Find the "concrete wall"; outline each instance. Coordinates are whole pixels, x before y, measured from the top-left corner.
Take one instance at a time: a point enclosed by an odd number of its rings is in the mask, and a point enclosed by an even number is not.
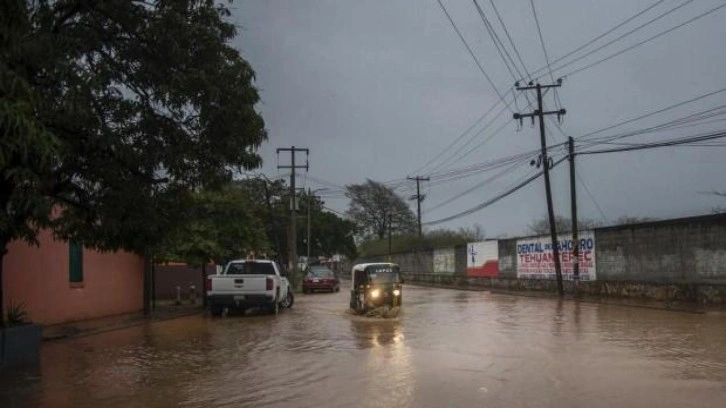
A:
[[[499,250],[499,278],[507,278],[516,279],[517,275],[517,262],[516,243],[516,239],[510,239],[506,240],[498,240]]]
[[[456,269],[456,262],[455,258],[456,254],[455,248],[451,247],[449,248],[438,248],[433,250],[433,272],[440,274],[454,274]]]
[[[418,273],[433,274],[433,251],[429,250],[414,252],[396,253],[391,255],[391,262],[398,264],[403,275]],[[373,262],[388,262],[388,255],[381,255],[356,259],[353,264]],[[351,275],[348,271],[348,277]]]
[[[467,245],[461,245],[456,247],[455,248],[455,275],[460,276],[467,276]]]
[[[578,293],[593,295],[704,303],[726,303],[726,214],[713,215],[605,228],[595,230],[595,260],[598,280],[590,282],[580,282]],[[410,282],[459,287],[477,287],[508,290],[536,290],[553,291],[557,288],[554,280],[533,280],[517,279],[517,238],[498,240],[499,278],[467,278],[459,271],[466,267],[467,247],[455,249],[456,273],[448,277],[433,273],[433,251],[393,254],[392,261],[400,264],[404,275]],[[565,282],[566,292],[574,289],[572,282]],[[365,261],[385,261],[388,257],[376,257]]]
[[[598,279],[611,281],[620,280],[631,280],[655,282],[726,283],[726,214],[656,222],[643,224],[596,229]]]
[[[23,242],[14,242],[9,245],[7,253],[3,261],[3,284],[6,302],[24,303],[29,317],[34,323],[51,324],[88,319],[111,315],[140,311],[143,306],[143,278],[144,266],[143,259],[134,254],[123,252],[109,252],[103,253],[88,249],[83,250],[83,283],[69,283],[69,243],[54,240],[50,232],[42,231],[39,235],[40,247],[31,246]]]

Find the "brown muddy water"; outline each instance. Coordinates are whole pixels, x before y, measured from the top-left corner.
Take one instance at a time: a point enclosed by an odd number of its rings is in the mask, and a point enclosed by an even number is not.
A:
[[[278,315],[213,317],[198,315],[70,340],[45,343],[39,367],[0,373],[0,407],[419,407],[726,407],[726,315],[681,313],[610,305],[406,286],[403,309],[395,319],[357,317],[347,313],[348,293],[345,287],[339,294],[298,295],[294,308]]]

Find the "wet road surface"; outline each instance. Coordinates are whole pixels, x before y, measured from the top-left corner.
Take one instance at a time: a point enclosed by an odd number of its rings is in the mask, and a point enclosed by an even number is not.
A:
[[[40,368],[0,374],[0,407],[261,407],[726,407],[726,315],[689,314],[628,307],[406,286],[403,311],[394,319],[356,317],[347,312],[347,287],[337,294],[298,295],[294,308],[278,315],[214,317],[199,315],[44,345]]]

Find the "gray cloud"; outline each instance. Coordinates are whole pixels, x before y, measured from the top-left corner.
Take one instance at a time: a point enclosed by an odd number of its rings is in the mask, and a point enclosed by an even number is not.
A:
[[[270,141],[261,150],[266,174],[277,175],[275,148],[293,146],[311,148],[310,175],[342,186],[369,178],[380,180],[402,179],[438,154],[498,99],[454,33],[435,0],[359,1],[320,1],[246,0],[233,3],[234,21],[242,27],[235,45],[256,69],[263,102],[259,106],[269,129]],[[567,79],[559,94],[568,113],[562,129],[574,137],[725,86],[726,59],[721,42],[726,36],[726,8],[698,22]],[[608,219],[626,215],[673,217],[704,213],[724,201],[698,192],[725,188],[723,147],[681,147],[578,158],[578,170]],[[535,1],[551,61],[653,3],[648,0],[578,1]],[[482,224],[489,234],[520,234],[532,219],[545,213],[543,182],[538,180],[517,193],[477,213],[443,224],[446,228]],[[509,91],[513,81],[492,44],[471,0],[443,1],[501,93]],[[505,2],[495,1],[530,72],[544,65],[544,59],[528,1]],[[501,133],[450,167],[457,168],[539,148],[538,132],[527,125],[518,133],[513,120]],[[592,62],[720,4],[714,0],[697,0],[659,22],[559,72],[555,76]],[[524,167],[449,205],[424,214],[424,220],[438,219],[472,207],[509,187],[532,169]],[[493,172],[445,184],[426,186],[425,210],[489,177]],[[607,134],[648,126],[725,103],[725,93],[699,103],[611,131]],[[564,164],[553,172],[556,211],[567,215],[569,207],[568,173]],[[638,137],[635,141],[649,141],[690,134],[700,130],[722,128],[726,122]],[[595,205],[578,183],[581,217],[602,218]],[[638,22],[643,22],[681,3],[668,0]],[[329,206],[340,211],[348,206],[345,199],[328,199]],[[491,19],[495,19],[487,0],[479,0]],[[550,143],[564,141],[561,134],[549,133]],[[506,112],[491,131],[512,117]],[[491,133],[485,132],[470,144],[475,146]],[[522,95],[518,96],[519,108],[524,108]],[[323,187],[308,180],[306,186]]]

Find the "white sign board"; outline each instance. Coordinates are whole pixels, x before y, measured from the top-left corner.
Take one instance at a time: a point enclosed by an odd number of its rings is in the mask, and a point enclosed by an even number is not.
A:
[[[498,240],[486,241],[467,243],[467,276],[472,277],[496,277],[499,275],[498,248]]]
[[[522,279],[556,279],[553,251],[551,240],[548,236],[523,239],[517,240],[516,246],[517,260],[517,278]],[[579,277],[581,281],[587,281],[596,280],[595,239],[594,231],[580,232],[579,241]],[[573,252],[574,246],[570,235],[561,235],[558,240],[558,247],[561,264],[563,279],[568,280],[573,280]]]

